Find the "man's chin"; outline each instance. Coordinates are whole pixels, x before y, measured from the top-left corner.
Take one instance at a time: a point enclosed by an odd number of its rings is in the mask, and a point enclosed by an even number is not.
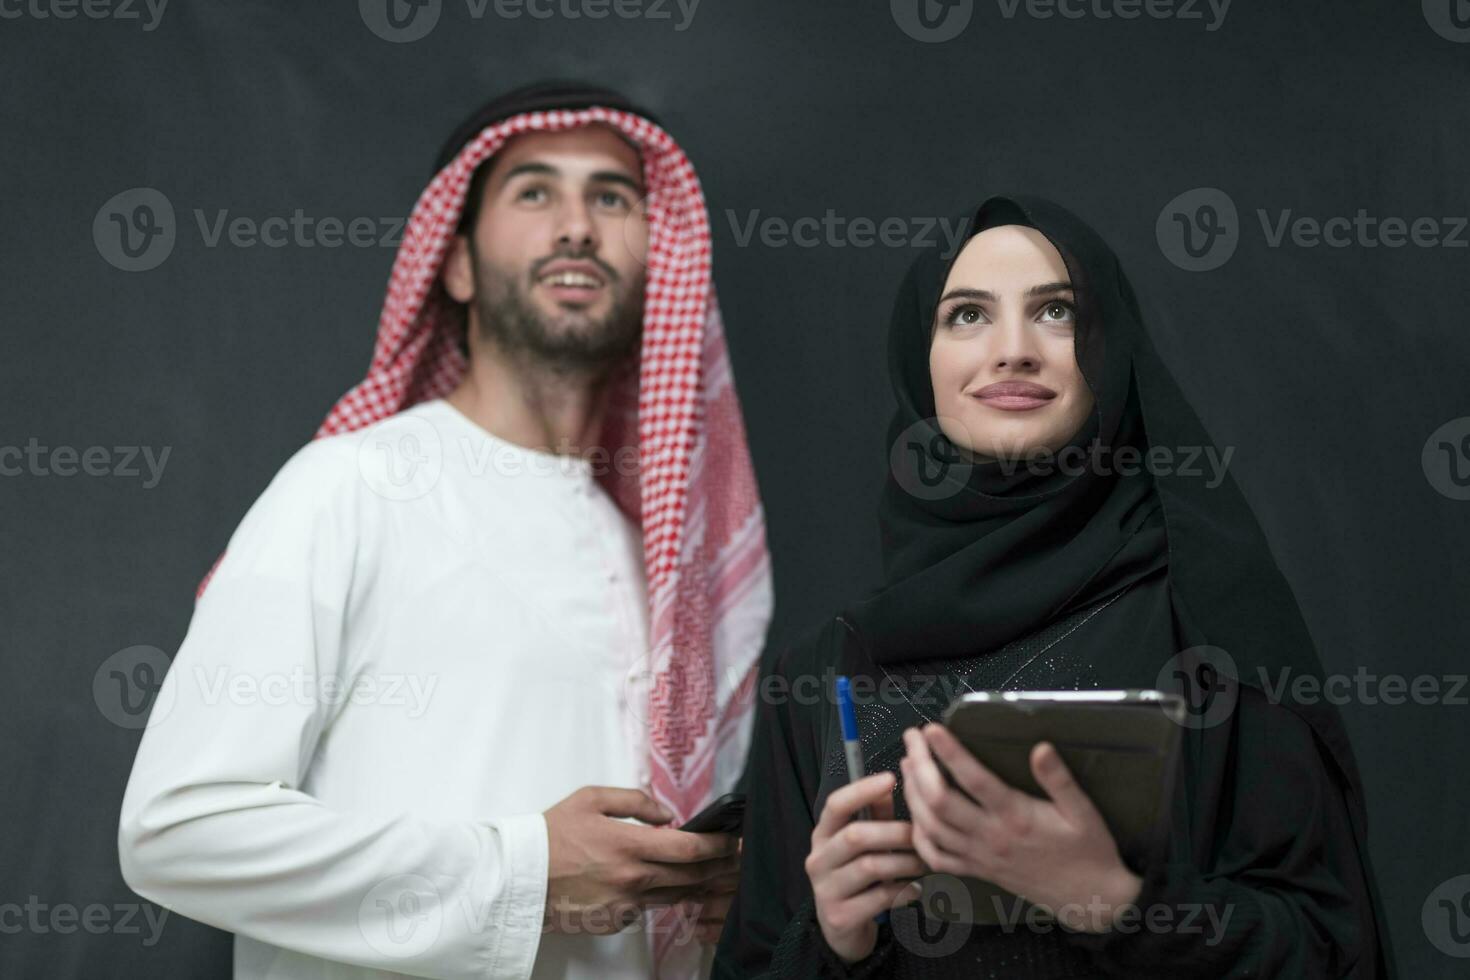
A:
[[[570,354],[577,358],[590,356],[596,361],[617,359],[628,353],[616,335],[616,330],[610,323],[588,318],[572,322],[565,319],[545,325],[540,347],[547,354],[555,357],[557,353]],[[636,351],[638,340],[628,340],[631,350]]]
[[[595,339],[608,331],[608,325],[600,318],[585,316],[569,316],[564,313],[546,323],[546,337],[553,341],[587,341]]]

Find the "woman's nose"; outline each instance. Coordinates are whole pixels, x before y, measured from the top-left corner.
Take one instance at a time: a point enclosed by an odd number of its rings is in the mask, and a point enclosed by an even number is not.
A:
[[[1004,317],[992,335],[995,346],[991,354],[993,367],[998,370],[1033,371],[1040,367],[1041,357],[1039,348],[1028,324],[1017,317]]]

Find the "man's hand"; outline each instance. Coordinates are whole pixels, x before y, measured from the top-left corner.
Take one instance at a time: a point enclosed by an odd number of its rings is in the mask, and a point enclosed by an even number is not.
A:
[[[735,873],[719,877],[707,882],[700,892],[683,903],[686,914],[696,922],[695,937],[699,942],[714,946],[719,940],[739,883],[738,869]],[[737,841],[737,856],[742,842]]]
[[[589,934],[611,934],[634,924],[645,907],[701,901],[708,893],[723,891],[738,873],[737,838],[728,834],[694,834],[659,826],[639,826],[615,818],[631,817],[652,825],[666,824],[674,816],[641,791],[606,787],[583,787],[544,812],[550,842],[546,918],[547,931]]]

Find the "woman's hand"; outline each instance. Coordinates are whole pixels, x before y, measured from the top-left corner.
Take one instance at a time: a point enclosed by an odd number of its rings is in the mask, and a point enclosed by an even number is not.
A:
[[[1107,932],[1115,915],[1137,898],[1143,881],[1121,861],[1114,839],[1096,808],[1074,779],[1052,744],[1044,742],[1033,747],[1030,760],[1034,777],[1051,798],[1043,800],[1009,786],[979,762],[944,726],[932,723],[921,729],[909,728],[904,735],[907,754],[901,763],[914,829],[914,848],[932,870],[990,881],[1053,914],[1067,927],[1088,932]],[[964,793],[948,785],[934,757],[942,761]]]
[[[828,798],[812,835],[811,850],[804,866],[813,887],[817,920],[827,944],[847,963],[854,963],[872,954],[877,938],[876,916],[885,909],[919,898],[921,888],[911,881],[927,871],[912,845],[913,824],[894,820],[892,790],[897,781],[891,771],[871,775],[834,791]],[[853,819],[864,805],[871,807],[871,820]]]

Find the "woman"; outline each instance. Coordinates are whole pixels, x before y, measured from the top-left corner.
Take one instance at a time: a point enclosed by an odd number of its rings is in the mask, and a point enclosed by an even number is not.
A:
[[[1252,515],[1194,413],[1155,354],[1130,286],[1110,249],[1078,218],[1046,200],[991,197],[972,215],[966,245],[950,262],[928,253],[911,268],[894,310],[889,364],[898,406],[891,428],[890,477],[880,504],[885,585],[782,652],[765,681],[746,782],[750,797],[740,890],[716,959],[719,977],[1389,977],[1391,960],[1368,860],[1362,787],[1342,723],[1330,704],[1292,702],[1280,674],[1322,676],[1308,631]],[[1030,763],[1046,800],[1007,788],[936,722],[952,693],[988,689],[1157,688],[1185,676],[1194,684],[1166,841],[1154,855],[1124,855],[1052,746],[1034,746]],[[916,906],[916,878],[981,877],[1055,917],[991,925],[941,921],[942,904]],[[853,675],[869,775],[849,786],[830,687],[833,674]]]

